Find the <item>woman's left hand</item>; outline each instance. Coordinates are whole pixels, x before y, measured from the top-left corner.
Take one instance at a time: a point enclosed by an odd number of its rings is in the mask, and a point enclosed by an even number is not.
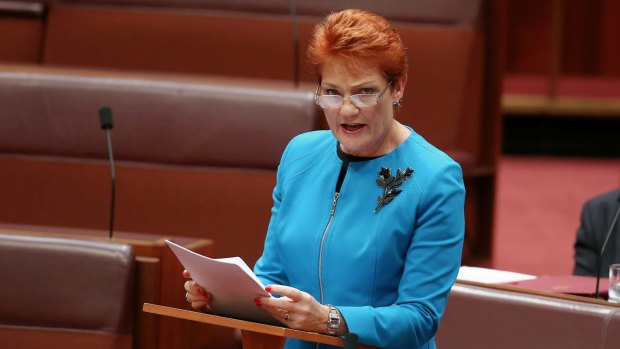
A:
[[[321,304],[309,294],[300,290],[291,287],[280,285],[270,285],[265,288],[267,292],[283,296],[278,298],[259,297],[255,299],[256,305],[262,308],[284,324],[291,328],[296,329],[321,333],[327,333],[327,320],[329,316],[329,307]]]

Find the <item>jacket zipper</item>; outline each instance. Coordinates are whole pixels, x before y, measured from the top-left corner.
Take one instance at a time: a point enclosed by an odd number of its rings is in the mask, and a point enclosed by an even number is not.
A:
[[[333,221],[338,200],[340,196],[340,190],[348,169],[349,164],[349,160],[344,160],[341,166],[331,207],[330,214],[328,221],[322,235],[321,240],[319,252],[318,267],[318,272],[320,295],[320,303],[324,305],[324,294],[322,278],[322,261],[324,245],[327,234],[331,226]]]
[[[324,231],[322,235],[319,253],[318,273],[319,277],[320,299],[320,303],[323,304],[324,302],[323,286],[322,281],[322,259],[324,243],[327,234],[333,221],[334,216],[337,203],[339,197],[339,193],[337,190],[334,195],[333,201],[328,222]]]

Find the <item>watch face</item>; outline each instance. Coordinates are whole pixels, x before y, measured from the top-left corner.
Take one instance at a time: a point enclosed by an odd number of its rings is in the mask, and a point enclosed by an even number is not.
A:
[[[340,323],[340,317],[338,312],[336,308],[332,306],[330,306],[329,321],[329,328],[335,330],[339,329]]]

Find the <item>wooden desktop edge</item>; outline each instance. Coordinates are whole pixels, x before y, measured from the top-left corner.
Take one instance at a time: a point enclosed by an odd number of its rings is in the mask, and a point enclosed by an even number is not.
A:
[[[493,284],[477,282],[473,281],[457,280],[455,286],[460,284],[498,290],[538,296],[548,297],[558,299],[601,305],[615,307],[620,307],[620,304],[616,303],[612,303],[604,300],[588,297],[561,293],[557,292],[546,291],[531,289],[515,285],[505,284]]]
[[[312,332],[301,331],[283,327],[263,324],[219,316],[188,310],[147,303],[144,303],[143,308],[144,312],[183,319],[232,328],[274,336],[290,338],[343,347],[345,342],[342,338],[330,336]],[[370,348],[360,344],[358,348]]]

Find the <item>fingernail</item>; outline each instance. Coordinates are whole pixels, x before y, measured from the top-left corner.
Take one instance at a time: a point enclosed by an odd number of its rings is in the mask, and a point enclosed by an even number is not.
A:
[[[260,307],[261,305],[261,299],[262,298],[258,297],[254,299],[256,305]]]
[[[266,288],[265,286],[265,290],[268,292],[271,292],[271,286],[267,286]]]

